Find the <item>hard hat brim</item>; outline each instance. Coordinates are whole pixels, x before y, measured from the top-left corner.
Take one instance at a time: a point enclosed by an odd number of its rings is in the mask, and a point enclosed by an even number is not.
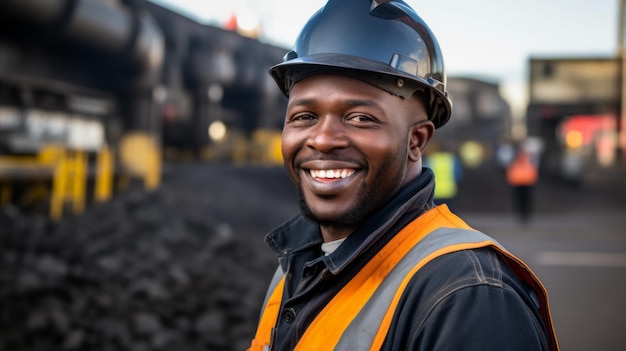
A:
[[[387,64],[355,56],[327,53],[289,59],[270,68],[268,73],[273,78],[284,95],[288,97],[291,89],[298,81],[313,75],[327,73],[345,75],[362,80],[390,93],[404,98],[408,98],[418,91],[428,91],[432,93],[430,98],[429,117],[434,123],[436,128],[443,126],[450,118],[452,107],[443,84],[431,77],[422,77],[410,74],[394,68]],[[430,111],[434,107],[436,111]]]

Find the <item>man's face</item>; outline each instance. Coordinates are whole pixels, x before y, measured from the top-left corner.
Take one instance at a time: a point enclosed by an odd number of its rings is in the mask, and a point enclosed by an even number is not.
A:
[[[432,133],[432,125],[426,121],[426,112],[418,98],[402,99],[359,80],[337,75],[315,75],[299,82],[291,89],[282,138],[282,150],[286,169],[298,188],[302,210],[305,215],[321,225],[323,234],[333,232],[327,239],[336,239],[346,236],[374,211],[388,202],[410,180],[419,173],[421,150]],[[427,125],[428,132],[424,135],[416,132],[420,125]]]

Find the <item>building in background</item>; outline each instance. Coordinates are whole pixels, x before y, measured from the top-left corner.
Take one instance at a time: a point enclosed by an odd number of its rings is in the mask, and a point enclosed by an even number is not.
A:
[[[445,142],[454,144],[453,149],[459,154],[464,165],[470,168],[479,167],[484,161],[491,161],[500,140],[511,138],[512,128],[512,115],[510,106],[500,92],[500,87],[498,83],[467,77],[448,77],[448,84],[447,88],[453,103],[453,110],[451,119],[446,125],[435,133],[433,143]]]
[[[619,136],[620,130],[621,72],[621,60],[615,57],[569,58],[531,58],[529,62],[530,67],[529,86],[529,101],[526,118],[528,134],[539,138],[543,143],[542,171],[553,178],[579,183],[598,183],[606,180],[604,176],[610,174],[612,169],[620,168],[622,162],[619,157],[625,150],[620,150]]]

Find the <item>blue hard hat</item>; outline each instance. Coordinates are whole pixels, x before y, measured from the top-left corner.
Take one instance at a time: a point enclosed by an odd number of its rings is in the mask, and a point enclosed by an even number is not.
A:
[[[436,38],[427,25],[410,6],[400,0],[329,0],[327,4],[310,18],[300,33],[292,50],[286,54],[282,62],[272,67],[270,74],[287,97],[293,84],[308,76],[319,73],[334,73],[348,75],[365,81],[393,94],[406,98],[418,91],[429,93],[428,109],[429,117],[437,128],[443,126],[450,118],[452,106],[446,87],[446,77],[441,50]]]

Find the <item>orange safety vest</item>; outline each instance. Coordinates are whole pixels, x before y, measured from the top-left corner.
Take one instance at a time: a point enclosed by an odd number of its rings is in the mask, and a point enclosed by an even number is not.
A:
[[[506,175],[507,181],[510,185],[517,186],[521,186],[532,185],[536,183],[538,178],[538,172],[536,166],[532,162],[529,155],[524,153],[519,155],[507,168]]]
[[[488,236],[471,228],[461,219],[449,211],[446,205],[441,205],[423,214],[404,228],[359,271],[322,310],[311,323],[299,341],[294,350],[380,350],[387,334],[397,305],[408,283],[419,269],[435,258],[447,253],[490,246],[502,253],[511,263],[517,275],[532,286],[537,293],[541,301],[540,313],[548,331],[550,340],[550,350],[559,350],[548,305],[547,292],[530,268]],[[266,300],[256,335],[248,351],[258,351],[269,350],[273,330],[279,315],[285,277],[279,269],[269,291],[271,293]]]

